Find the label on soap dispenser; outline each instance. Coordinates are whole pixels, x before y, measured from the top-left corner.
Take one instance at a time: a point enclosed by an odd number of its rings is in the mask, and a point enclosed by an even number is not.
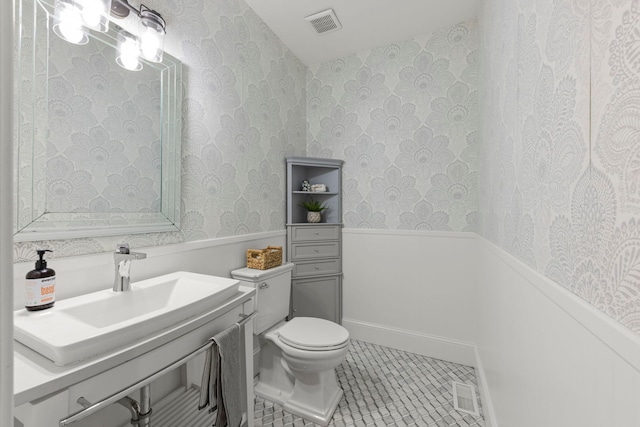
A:
[[[25,306],[30,307],[35,307],[51,303],[55,301],[55,288],[56,276],[48,277],[36,279],[25,279]]]

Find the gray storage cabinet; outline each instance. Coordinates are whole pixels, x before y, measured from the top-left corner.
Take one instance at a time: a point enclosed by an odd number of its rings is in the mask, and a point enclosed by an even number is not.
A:
[[[317,317],[340,323],[342,319],[342,219],[341,196],[342,160],[305,157],[288,157],[286,161],[287,167],[287,255],[288,261],[294,263],[292,278],[291,317]],[[307,223],[307,211],[299,204],[310,197],[323,202],[330,208],[322,212],[321,223]],[[302,190],[302,183],[305,179],[311,184],[325,184],[327,192],[311,192]]]

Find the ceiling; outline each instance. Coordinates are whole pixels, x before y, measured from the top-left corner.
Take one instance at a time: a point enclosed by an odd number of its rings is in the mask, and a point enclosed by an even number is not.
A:
[[[481,0],[245,0],[296,56],[308,66],[393,42],[402,41],[477,17]],[[332,8],[343,28],[326,34],[318,34],[304,17]]]

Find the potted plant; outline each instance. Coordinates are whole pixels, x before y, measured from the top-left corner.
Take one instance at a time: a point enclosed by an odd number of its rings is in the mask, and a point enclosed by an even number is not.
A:
[[[321,218],[321,212],[329,208],[324,203],[311,198],[307,200],[300,203],[300,206],[304,208],[308,211],[307,214],[307,221],[310,223],[316,223],[320,222]]]

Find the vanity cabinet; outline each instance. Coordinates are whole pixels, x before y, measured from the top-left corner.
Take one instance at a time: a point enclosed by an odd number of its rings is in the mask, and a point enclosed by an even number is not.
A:
[[[293,263],[291,307],[290,317],[317,317],[340,323],[342,318],[342,235],[341,196],[342,160],[304,157],[288,157],[287,162],[287,260]],[[310,199],[316,199],[329,208],[323,212],[320,223],[307,223],[307,212],[301,203]],[[311,187],[318,184],[324,184],[326,192],[303,191],[303,181],[307,181]]]
[[[211,337],[239,322],[244,324],[243,348],[252,349],[253,323],[250,317],[255,313],[254,288],[241,287],[237,294],[205,314],[142,340],[131,346],[67,366],[60,367],[32,350],[16,342],[14,357],[15,375],[14,387],[15,417],[24,427],[59,427],[59,421],[83,409],[80,401],[97,402],[111,402],[112,397],[120,394],[129,387],[144,386],[159,378],[169,366],[181,370],[181,387],[170,395],[177,401],[186,403],[180,407],[172,407],[172,412],[183,412],[190,417],[206,419],[202,422],[193,422],[188,426],[212,425],[207,411],[197,411],[197,394],[191,393],[201,385],[205,354],[197,350],[207,343]],[[242,364],[246,371],[244,375],[247,406],[253,404],[253,353],[246,350]],[[246,406],[242,427],[252,427],[254,423],[251,408]],[[152,414],[152,425],[174,425],[167,419],[156,419]],[[158,410],[158,416],[163,408],[162,402],[151,401],[152,410]],[[71,422],[65,425],[77,425]]]

